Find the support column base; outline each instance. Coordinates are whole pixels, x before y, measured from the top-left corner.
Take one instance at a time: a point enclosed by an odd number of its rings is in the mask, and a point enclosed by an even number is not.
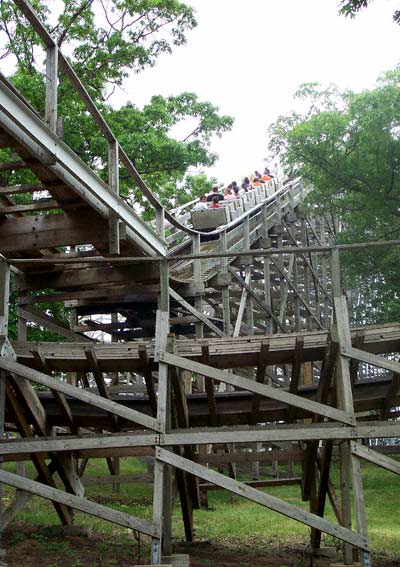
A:
[[[347,565],[343,563],[333,563],[328,567],[361,567],[361,564],[357,562],[358,563],[347,564]]]

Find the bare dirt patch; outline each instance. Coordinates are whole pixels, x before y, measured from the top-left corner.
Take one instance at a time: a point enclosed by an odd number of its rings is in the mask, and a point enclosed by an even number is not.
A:
[[[4,534],[3,544],[6,549],[6,560],[8,567],[129,567],[138,564],[148,565],[149,549],[147,545],[138,543],[133,537],[126,537],[124,541],[111,535],[95,533],[89,537],[77,536],[55,536],[50,532],[19,521]],[[332,562],[341,560],[339,552],[332,556],[335,550],[331,550],[329,557],[312,558],[305,546],[296,543],[291,546],[269,542],[264,542],[254,539],[244,541],[225,541],[221,543],[201,542],[189,545],[181,543],[175,546],[175,553],[189,553],[192,567],[328,567]],[[372,564],[381,567],[400,567],[400,560],[382,556],[375,556]]]

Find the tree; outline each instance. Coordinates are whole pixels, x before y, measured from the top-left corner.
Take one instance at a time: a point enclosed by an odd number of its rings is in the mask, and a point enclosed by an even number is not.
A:
[[[339,12],[344,15],[349,17],[354,18],[359,11],[365,8],[370,4],[371,0],[342,0],[340,4],[340,8]],[[394,22],[400,24],[400,10],[396,10],[393,15]]]
[[[215,163],[217,156],[209,150],[212,137],[221,135],[232,127],[233,119],[228,116],[220,115],[217,108],[209,102],[200,101],[195,93],[183,93],[169,97],[155,96],[141,111],[131,102],[118,109],[113,108],[109,102],[113,87],[122,84],[129,71],[138,72],[147,66],[154,64],[158,56],[185,42],[185,33],[196,25],[192,8],[176,0],[64,0],[63,7],[53,24],[44,0],[35,0],[34,6],[71,60],[77,73],[107,120],[115,134],[139,171],[166,206],[173,207],[181,194],[175,187],[183,184],[189,167],[209,166]],[[44,113],[44,69],[38,53],[39,41],[11,0],[3,0],[0,6],[0,28],[7,39],[3,57],[14,54],[18,68],[11,79],[21,92],[40,112]],[[59,89],[59,114],[64,123],[64,139],[71,148],[103,177],[107,179],[107,146],[93,121],[67,80],[61,75]],[[152,211],[127,175],[122,171],[121,193],[144,208],[145,218],[151,217]],[[179,126],[180,131],[190,124],[190,129],[178,140],[171,132]]]
[[[333,86],[323,90],[318,84],[305,84],[295,95],[307,104],[308,110],[305,114],[295,113],[280,117],[270,128],[270,151],[281,156],[282,163],[289,174],[301,175],[314,188],[308,201],[311,207],[318,206],[319,210],[337,215],[342,220],[343,230],[337,237],[343,242],[387,240],[400,237],[400,66],[380,78],[375,89],[358,93],[348,91],[340,92]],[[388,249],[360,254],[346,254],[348,284],[362,294],[364,301],[358,303],[356,314],[358,320],[369,321],[387,320],[400,315],[400,309],[395,301],[398,293],[399,262],[400,258],[399,249]]]

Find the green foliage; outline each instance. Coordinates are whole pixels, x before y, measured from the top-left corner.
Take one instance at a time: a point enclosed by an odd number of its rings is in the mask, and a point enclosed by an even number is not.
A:
[[[354,18],[359,11],[363,9],[367,8],[371,1],[372,0],[341,0],[339,12],[344,15],[349,17]],[[393,22],[400,24],[400,10],[396,10],[393,15]]]
[[[212,137],[219,136],[232,128],[233,118],[220,114],[217,107],[206,101],[200,101],[196,94],[188,92],[166,97],[154,96],[142,110],[130,102],[115,110],[107,101],[110,95],[110,87],[122,84],[129,70],[136,72],[155,63],[157,56],[185,42],[185,33],[196,25],[192,8],[175,0],[115,0],[105,3],[99,0],[64,0],[63,7],[54,26],[44,0],[38,0],[33,4],[40,16],[68,55],[82,81],[137,169],[166,206],[172,207],[189,200],[186,194],[188,167],[212,166],[218,157],[209,149]],[[18,65],[12,81],[29,102],[43,115],[45,98],[44,69],[33,65],[40,61],[39,41],[11,0],[4,0],[0,6],[0,29],[6,37],[4,55],[13,54],[17,59]],[[59,96],[59,115],[63,120],[65,141],[87,164],[96,169],[103,178],[107,180],[107,143],[67,79],[60,73]],[[121,171],[121,194],[139,205],[146,219],[154,214],[125,171]],[[14,176],[13,182],[27,182],[18,171]]]
[[[321,212],[338,215],[344,228],[339,235],[339,241],[348,242],[399,239],[400,230],[400,66],[380,78],[375,89],[358,93],[349,91],[339,92],[334,86],[324,90],[318,84],[308,84],[301,87],[296,96],[306,103],[308,110],[305,114],[295,113],[280,117],[270,128],[270,151],[280,156],[287,173],[301,175],[314,189],[309,200],[311,206],[317,206]],[[362,293],[364,300],[359,306],[357,317],[360,322],[385,321],[399,316],[399,308],[395,306],[398,292],[399,263],[400,255],[397,248],[347,255],[347,266],[348,282]]]

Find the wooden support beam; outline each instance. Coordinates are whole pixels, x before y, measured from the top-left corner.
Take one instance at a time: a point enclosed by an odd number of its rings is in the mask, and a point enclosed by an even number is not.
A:
[[[143,369],[143,374],[146,386],[147,393],[152,412],[153,417],[157,417],[157,397],[155,389],[154,384],[152,373],[151,365],[148,358],[147,349],[145,344],[140,344],[138,349],[139,357],[141,361],[141,365]]]
[[[44,312],[27,305],[25,308],[19,307],[19,317],[28,321],[34,322],[35,324],[46,328],[63,337],[76,342],[88,342],[92,343],[93,341],[87,337],[76,333],[70,330],[69,326]]]
[[[224,336],[224,333],[209,320],[204,314],[199,312],[185,300],[176,292],[171,288],[169,288],[169,293],[172,298],[179,303],[188,311],[215,333],[217,336],[222,337]]]
[[[0,196],[5,195],[10,195],[24,193],[22,194],[29,193],[46,191],[48,189],[45,185],[38,183],[28,184],[10,186],[6,186],[0,187]]]
[[[257,369],[256,374],[256,382],[260,384],[264,384],[266,370],[268,362],[268,356],[270,345],[268,341],[263,341],[260,351]],[[259,422],[259,412],[261,399],[262,399],[260,395],[255,394],[253,398],[252,404],[252,408],[250,418],[250,422],[253,426]]]
[[[7,384],[6,389],[7,397],[7,401],[11,410],[14,415],[15,421],[20,434],[26,438],[33,440],[33,434],[30,426],[26,420],[22,407],[10,385]],[[38,473],[40,481],[55,487],[55,484],[49,469],[44,459],[41,455],[32,454],[31,459]],[[73,521],[70,509],[64,504],[53,501],[53,506],[61,521],[65,525],[71,525]]]
[[[10,272],[9,267],[6,261],[0,258],[0,337],[7,337],[8,333],[8,322],[9,304],[10,282]]]
[[[16,362],[13,362],[0,358],[0,367],[9,372],[16,375],[16,381],[20,376],[29,380],[47,387],[104,410],[120,417],[139,424],[146,428],[158,430],[156,420],[153,418],[135,410],[123,406],[119,404],[83,390],[77,387],[73,386],[30,368]]]
[[[0,482],[30,493],[78,510],[129,529],[136,530],[148,535],[153,536],[157,535],[157,527],[146,521],[133,516],[93,502],[83,498],[64,492],[60,490],[9,472],[0,470]]]
[[[16,218],[4,218],[0,224],[0,235],[1,249],[2,253],[21,252],[62,246],[103,242],[107,241],[107,224],[102,218],[91,211],[87,210],[85,214],[72,212],[49,215],[33,215]],[[53,287],[49,281],[49,287]],[[37,287],[41,289],[43,285]]]
[[[368,550],[368,541],[363,537],[349,530],[317,516],[277,498],[246,485],[201,465],[188,460],[160,447],[156,447],[156,459],[193,474],[205,480],[230,491],[253,502],[258,503],[272,510],[312,527],[315,527],[337,538],[351,543],[363,549]]]
[[[328,441],[324,447],[323,452],[320,475],[317,498],[317,503],[316,508],[314,511],[318,516],[322,517],[324,516],[326,500],[328,489],[329,478],[331,462],[332,457],[333,445],[332,441]],[[318,529],[312,528],[311,533],[311,544],[314,550],[320,547],[321,539],[321,531]]]
[[[396,374],[392,373],[392,379],[387,390],[386,396],[384,401],[383,414],[383,419],[386,420],[390,417],[391,410],[396,404],[397,395],[400,390],[400,374]]]
[[[350,346],[346,345],[345,347],[342,347],[341,354],[346,357],[351,359],[355,359],[362,362],[376,366],[380,368],[388,370],[396,374],[400,374],[400,363],[395,361],[390,360],[377,355],[366,352],[359,349],[354,348]]]
[[[240,331],[242,324],[244,312],[246,306],[247,294],[248,294],[247,289],[243,287],[236,321],[233,333],[233,337],[237,337],[240,335]],[[250,284],[251,271],[246,274],[245,283],[249,286]]]
[[[351,442],[351,449],[353,454],[360,458],[377,465],[385,469],[400,475],[400,462],[394,459],[377,452],[356,442]]]
[[[256,304],[273,319],[277,326],[285,333],[285,329],[280,321],[273,312],[271,307],[263,302],[249,285],[246,284],[245,280],[239,276],[236,272],[232,267],[228,265],[227,269],[234,277],[239,283],[242,287],[246,289],[248,293],[252,296]]]
[[[345,412],[310,400],[306,400],[283,390],[263,384],[258,384],[242,377],[223,371],[165,352],[160,354],[160,359],[167,364],[198,373],[234,386],[245,389],[254,393],[277,400],[292,406],[301,408],[312,413],[314,413],[351,425],[355,424],[355,419]]]
[[[319,320],[315,315],[311,308],[303,298],[300,293],[298,289],[297,289],[289,278],[287,272],[280,266],[278,262],[271,257],[271,262],[277,269],[282,276],[299,299],[302,304],[309,313],[313,319],[317,324],[318,328],[322,329],[323,328]]]

